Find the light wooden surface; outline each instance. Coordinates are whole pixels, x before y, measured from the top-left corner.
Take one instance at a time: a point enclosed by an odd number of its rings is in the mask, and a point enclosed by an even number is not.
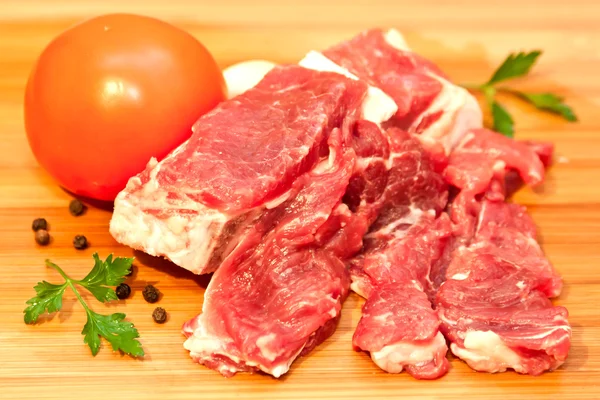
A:
[[[83,398],[179,399],[238,398],[266,399],[367,398],[600,399],[600,155],[600,27],[600,1],[504,1],[341,1],[239,0],[235,1],[167,0],[130,1],[1,0],[0,8],[0,399]],[[65,300],[66,313],[37,326],[26,326],[21,319],[25,301],[34,294],[33,287],[40,279],[56,280],[58,275],[44,267],[43,260],[50,257],[72,275],[82,275],[89,271],[92,252],[130,256],[132,251],[116,244],[108,233],[109,212],[91,208],[85,216],[76,219],[67,212],[69,198],[36,164],[27,146],[22,123],[23,88],[34,59],[51,38],[80,18],[115,11],[138,12],[163,18],[189,30],[206,44],[222,66],[247,58],[266,58],[278,61],[296,61],[308,50],[326,47],[365,28],[379,26],[400,28],[415,49],[434,60],[458,82],[476,82],[484,79],[510,50],[539,48],[545,51],[534,75],[522,84],[537,90],[553,90],[568,97],[582,122],[570,125],[555,117],[533,114],[530,107],[509,101],[508,107],[517,120],[517,137],[552,140],[564,162],[553,167],[543,188],[518,192],[517,200],[528,206],[541,231],[545,251],[565,279],[565,290],[557,302],[568,307],[573,328],[572,348],[568,361],[560,370],[534,378],[511,373],[492,375],[474,372],[454,358],[450,373],[439,381],[419,382],[404,374],[392,375],[379,371],[365,354],[352,352],[351,335],[360,315],[361,300],[352,294],[344,306],[343,317],[336,334],[307,357],[295,362],[289,374],[278,380],[266,376],[241,374],[230,380],[192,362],[182,347],[181,324],[199,312],[206,280],[137,253],[138,272],[133,279],[133,297],[125,303],[108,308],[93,302],[95,311],[124,311],[139,329],[147,356],[142,362],[112,353],[106,346],[93,359],[80,334],[85,315],[70,293]],[[165,294],[160,304],[170,312],[170,321],[161,327],[150,320],[153,306],[144,302],[140,291],[146,282],[154,282]],[[36,247],[30,225],[35,216],[48,218],[54,243],[45,249]],[[86,233],[92,248],[79,253],[71,247],[72,236]]]

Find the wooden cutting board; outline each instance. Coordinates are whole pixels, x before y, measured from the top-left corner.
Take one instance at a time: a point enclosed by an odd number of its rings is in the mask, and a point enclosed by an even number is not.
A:
[[[600,3],[592,0],[521,1],[483,2],[474,0],[450,1],[330,1],[240,0],[236,1],[166,0],[126,1],[2,0],[0,14],[0,399],[70,398],[174,399],[243,398],[260,399],[377,398],[586,399],[600,399],[600,135],[600,29]],[[546,184],[535,190],[523,189],[515,199],[526,205],[540,228],[543,246],[549,258],[564,277],[565,289],[556,303],[568,307],[573,328],[572,348],[568,361],[558,371],[538,377],[521,376],[512,372],[494,375],[472,371],[462,362],[452,358],[450,373],[434,382],[417,381],[405,374],[389,375],[376,368],[367,355],[351,350],[351,337],[360,315],[361,300],[352,294],[346,303],[337,333],[306,357],[295,362],[289,374],[278,380],[262,375],[241,374],[229,380],[191,361],[182,346],[181,324],[199,312],[207,279],[192,275],[170,264],[136,253],[137,274],[132,278],[133,297],[125,303],[108,307],[92,302],[96,311],[123,311],[138,326],[147,355],[142,362],[113,353],[105,345],[95,359],[82,341],[83,311],[70,293],[65,299],[65,311],[53,319],[33,327],[23,324],[22,311],[38,280],[57,280],[58,276],[43,265],[48,257],[77,277],[91,269],[91,254],[131,256],[133,251],[117,244],[107,232],[110,212],[92,207],[82,218],[71,217],[67,208],[70,199],[36,163],[28,148],[22,121],[23,87],[36,56],[53,37],[81,18],[116,11],[144,13],[166,19],[192,32],[209,48],[222,66],[250,58],[265,58],[280,62],[298,60],[307,50],[323,48],[369,27],[395,27],[405,32],[411,46],[440,65],[457,83],[482,82],[510,50],[542,48],[545,52],[532,77],[519,84],[532,90],[551,91],[565,95],[582,122],[570,125],[556,117],[537,114],[529,106],[506,99],[507,106],[517,122],[517,137],[554,141],[560,161],[550,170]],[[151,319],[152,306],[144,302],[140,289],[150,281],[165,293],[160,303],[171,314],[168,323],[158,326]],[[36,247],[30,225],[34,217],[47,217],[55,241],[47,248]],[[80,253],[71,247],[72,236],[85,233],[92,247]]]

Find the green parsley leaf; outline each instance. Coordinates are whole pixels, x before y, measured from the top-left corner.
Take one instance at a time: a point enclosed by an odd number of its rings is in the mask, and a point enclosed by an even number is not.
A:
[[[568,121],[573,122],[578,120],[572,109],[563,102],[564,99],[551,93],[541,93],[537,94],[529,93],[517,92],[519,96],[531,103],[538,109],[545,110],[558,114]]]
[[[114,289],[110,287],[100,286],[96,286],[82,285],[99,301],[104,303],[110,301],[119,300]]]
[[[37,295],[26,302],[29,306],[24,310],[24,319],[25,323],[29,324],[37,322],[39,316],[45,312],[52,313],[59,311],[62,307],[62,297],[68,284],[66,282],[61,285],[52,284],[46,281],[41,281],[34,288],[37,294]]]
[[[493,85],[499,82],[513,78],[527,75],[530,70],[542,52],[537,50],[528,53],[522,52],[516,53],[518,54],[511,53],[494,73],[486,85]]]
[[[514,133],[514,122],[512,118],[505,108],[500,105],[497,101],[493,101],[491,105],[491,109],[494,123],[494,130],[508,137],[513,137]]]
[[[71,278],[57,265],[46,259],[46,265],[58,271],[65,281],[62,285],[53,284],[43,281],[35,285],[36,296],[26,302],[29,306],[24,310],[24,319],[27,324],[36,322],[39,316],[46,311],[50,313],[60,311],[62,304],[62,297],[66,288],[70,287],[85,310],[88,318],[82,332],[84,336],[84,343],[90,347],[93,355],[97,354],[101,344],[100,337],[104,337],[111,345],[114,351],[120,350],[135,357],[143,356],[144,352],[138,339],[139,333],[132,323],[125,321],[125,314],[119,313],[108,315],[101,315],[91,310],[84,300],[76,287],[78,285],[85,287],[101,302],[117,300],[116,292],[110,286],[122,283],[129,271],[134,258],[114,258],[110,254],[104,262],[95,253],[93,256],[95,263],[91,272],[83,279],[79,281]]]
[[[534,105],[537,109],[554,113],[561,115],[565,119],[572,122],[577,121],[577,117],[571,108],[563,102],[562,98],[551,93],[542,93],[536,94],[520,92],[509,88],[494,86],[498,83],[517,77],[521,77],[527,75],[542,52],[538,50],[528,52],[511,53],[496,70],[490,79],[485,83],[476,85],[472,84],[468,85],[463,85],[466,89],[480,91],[484,96],[491,110],[493,121],[493,129],[503,134],[508,137],[513,137],[514,133],[514,122],[511,116],[506,109],[497,102],[495,98],[497,93],[500,92],[515,95]]]
[[[89,310],[88,313],[88,319],[83,329],[84,341],[90,348],[94,356],[98,353],[100,345],[100,337],[105,338],[111,345],[114,351],[122,351],[133,356],[138,357],[143,356],[144,352],[138,339],[139,333],[132,323],[124,321],[125,314],[121,313],[116,313],[109,315],[102,315]]]
[[[116,294],[113,288],[108,286],[117,286],[122,283],[129,272],[134,259],[132,258],[124,258],[118,257],[113,260],[112,254],[108,256],[106,260],[102,261],[96,252],[93,256],[95,263],[93,268],[88,275],[77,283],[83,286],[91,292],[99,301],[103,302],[117,300]]]
[[[94,253],[94,267],[86,277],[79,281],[77,283],[89,290],[92,291],[94,287],[109,286],[117,286],[124,282],[133,262],[133,258],[116,257],[113,261],[112,254],[107,257],[105,262],[101,260],[97,253]],[[99,301],[107,301],[100,297],[99,297],[94,294]],[[108,299],[109,300],[113,300],[117,297]]]

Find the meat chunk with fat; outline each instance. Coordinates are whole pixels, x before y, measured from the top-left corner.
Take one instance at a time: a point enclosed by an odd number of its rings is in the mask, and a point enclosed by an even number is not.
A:
[[[436,163],[413,136],[397,129],[390,129],[388,133],[391,149],[385,190],[376,203],[370,207],[377,209],[377,216],[364,240],[364,251],[349,262],[352,280],[352,289],[367,299],[363,307],[363,313],[353,337],[353,344],[356,349],[369,352],[372,359],[383,370],[397,374],[405,369],[413,376],[420,379],[434,379],[446,373],[448,369],[446,342],[439,330],[438,316],[432,308],[428,295],[433,287],[430,278],[432,266],[442,255],[452,231],[450,221],[445,214],[436,219],[436,215],[444,208],[447,200],[447,187],[436,168]]]
[[[351,39],[326,49],[323,54],[337,64],[371,85],[380,88],[396,102],[397,111],[389,124],[420,136],[424,139],[442,142],[447,152],[455,146],[469,129],[482,127],[482,113],[476,100],[464,89],[451,83],[443,72],[432,62],[415,53],[408,47],[400,33],[394,30],[384,31],[376,29],[363,32]]]
[[[350,124],[359,117],[367,89],[364,83],[344,78],[338,74],[316,71],[297,66],[275,67],[255,88],[221,104],[198,120],[193,129],[193,136],[160,162],[152,160],[143,172],[129,180],[126,188],[117,196],[109,230],[117,241],[152,255],[165,257],[182,267],[199,274],[212,272],[238,246],[252,247],[258,238],[247,235],[265,212],[286,200],[295,181],[317,163],[332,129]]]
[[[449,184],[460,190],[450,206],[450,211],[453,221],[460,226],[463,231],[461,235],[465,238],[472,236],[481,203],[480,200],[482,196],[498,201],[503,201],[507,194],[507,182],[514,178],[508,172],[516,172],[522,181],[529,185],[537,185],[543,181],[545,174],[544,164],[540,157],[547,161],[551,156],[553,148],[542,144],[537,145],[516,141],[500,134],[486,129],[470,130],[458,146],[450,155],[447,167],[444,172],[444,177]]]
[[[520,205],[483,200],[475,235],[470,244],[456,250],[446,274],[447,280],[442,285],[436,297],[437,310],[442,322],[442,330],[451,343],[451,351],[477,371],[502,372],[509,368],[521,373],[537,375],[547,370],[557,369],[565,360],[570,347],[571,329],[567,320],[568,314],[564,307],[553,306],[548,297],[558,296],[562,287],[562,281],[544,255],[536,240],[534,223]]]
[[[350,284],[348,272],[343,262],[330,251],[325,250],[316,245],[315,235],[341,201],[354,168],[355,156],[353,149],[342,144],[341,131],[336,129],[329,138],[330,156],[294,182],[290,199],[265,213],[263,219],[269,222],[264,227],[265,235],[258,246],[244,254],[232,253],[214,274],[206,291],[202,314],[185,324],[184,332],[188,338],[184,345],[194,360],[229,376],[241,371],[260,370],[277,377],[285,373],[297,357],[308,352],[332,333]]]
[[[392,238],[376,245],[352,261],[351,272],[353,288],[367,298],[363,308],[363,312],[353,337],[353,344],[357,349],[369,352],[372,359],[379,367],[388,372],[398,373],[405,369],[413,376],[420,379],[435,379],[445,374],[448,370],[449,364],[446,358],[447,348],[445,339],[439,329],[440,323],[428,297],[428,292],[432,287],[429,278],[432,264],[440,257],[451,232],[449,220],[445,214],[437,220],[434,215],[423,213],[396,229]]]
[[[444,175],[448,183],[460,190],[450,206],[450,213],[455,224],[455,231],[442,264],[438,266],[438,274],[444,274],[445,282],[438,281],[437,286],[441,285],[434,301],[442,323],[441,328],[448,340],[453,353],[477,371],[500,372],[510,369],[526,374],[538,375],[545,371],[555,369],[563,363],[569,351],[571,332],[565,307],[553,306],[549,298],[559,296],[562,286],[562,280],[545,256],[536,239],[536,227],[522,206],[504,202],[512,190],[510,186],[516,175],[526,184],[533,185],[541,183],[544,177],[544,167],[550,164],[553,147],[545,143],[515,141],[490,130],[471,130],[452,153]]]

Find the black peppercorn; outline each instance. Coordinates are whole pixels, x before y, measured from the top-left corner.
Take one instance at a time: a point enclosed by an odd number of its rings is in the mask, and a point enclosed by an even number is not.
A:
[[[134,265],[131,265],[129,272],[126,276],[129,277],[133,275],[134,273]]]
[[[73,244],[76,249],[81,250],[82,250],[88,247],[88,245],[87,238],[83,235],[76,235],[73,240]]]
[[[129,297],[131,293],[131,289],[129,285],[124,283],[121,283],[120,285],[116,287],[115,291],[118,298],[122,300],[127,298]]]
[[[75,199],[71,201],[69,205],[69,209],[70,213],[74,216],[78,216],[84,213],[85,209],[85,207],[83,203],[77,199]]]
[[[158,301],[161,292],[152,285],[147,285],[143,290],[142,294],[143,294],[144,299],[149,303],[154,303]]]
[[[152,316],[155,322],[161,324],[165,322],[167,318],[167,314],[165,309],[161,307],[157,307],[153,312]]]
[[[50,241],[50,236],[47,230],[43,229],[40,229],[35,232],[35,240],[38,244],[43,246],[47,245]]]
[[[34,220],[32,224],[32,228],[34,231],[43,230],[47,230],[47,223],[46,219],[42,218],[38,218]]]

